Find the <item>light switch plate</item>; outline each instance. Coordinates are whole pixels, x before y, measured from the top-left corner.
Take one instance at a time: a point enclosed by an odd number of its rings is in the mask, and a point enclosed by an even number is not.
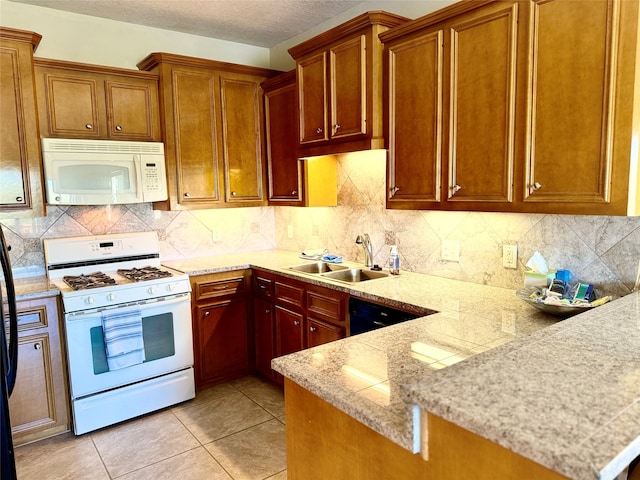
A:
[[[441,254],[442,260],[448,261],[459,262],[460,256],[460,240],[443,240],[442,245],[442,249]]]

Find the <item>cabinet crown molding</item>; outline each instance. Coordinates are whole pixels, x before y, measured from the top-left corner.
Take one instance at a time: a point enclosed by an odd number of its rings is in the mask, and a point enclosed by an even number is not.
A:
[[[394,14],[382,11],[371,11],[362,14],[346,22],[289,49],[289,54],[295,59],[299,58],[320,48],[324,47],[336,40],[352,34],[368,27],[375,25],[379,25],[390,28],[400,25],[411,19]]]
[[[243,65],[220,61],[160,52],[155,52],[150,54],[138,63],[137,66],[140,70],[148,71],[162,64],[169,64],[178,66],[193,67],[240,74],[255,75],[269,77],[273,77],[282,73],[281,71],[258,67]]]
[[[158,74],[144,71],[99,65],[60,60],[34,57],[34,66],[52,68],[73,71],[77,71],[85,73],[93,73],[111,75],[125,76],[137,78],[152,79],[158,80]]]
[[[5,27],[0,26],[0,39],[17,41],[21,42],[30,43],[33,45],[33,50],[35,51],[39,44],[42,38],[40,34],[34,32],[28,31]]]

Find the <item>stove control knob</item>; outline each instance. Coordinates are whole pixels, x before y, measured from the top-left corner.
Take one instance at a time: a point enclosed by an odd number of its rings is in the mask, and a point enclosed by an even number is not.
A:
[[[175,288],[175,284],[171,283],[172,284],[168,284],[166,288],[167,288],[168,291],[173,291]]]
[[[147,292],[150,294],[155,294],[157,290],[156,287],[152,287],[154,286],[147,288]]]
[[[111,293],[107,295],[107,300],[112,301],[114,301],[116,299],[116,295],[113,293]]]
[[[87,304],[93,304],[95,300],[94,297],[90,296],[89,296],[85,298],[84,301]]]

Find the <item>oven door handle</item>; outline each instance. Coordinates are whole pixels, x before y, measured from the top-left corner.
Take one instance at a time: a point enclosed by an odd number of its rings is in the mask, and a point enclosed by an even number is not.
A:
[[[83,317],[89,315],[94,315],[104,311],[120,309],[120,308],[141,307],[160,304],[167,305],[188,301],[190,300],[190,292],[179,294],[134,302],[126,303],[104,308],[90,309],[73,312],[66,312],[66,320],[71,320],[75,317]]]

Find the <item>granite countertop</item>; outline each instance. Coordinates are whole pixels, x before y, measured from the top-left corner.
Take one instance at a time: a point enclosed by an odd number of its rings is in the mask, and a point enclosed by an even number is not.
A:
[[[60,290],[53,285],[45,275],[37,275],[35,276],[14,278],[14,287],[16,294],[16,300],[21,301],[44,297],[55,296],[59,294]],[[3,299],[6,299],[6,290],[4,282],[2,282],[2,289]]]
[[[355,296],[422,313],[438,313],[274,359],[271,366],[287,377],[403,447],[416,452],[420,448],[419,429],[414,429],[420,408],[441,417],[569,477],[579,479],[613,479],[640,451],[640,293],[636,293],[563,321],[534,309],[517,298],[512,290],[402,271],[401,275],[352,285],[290,270],[288,266],[304,263],[293,251],[268,250],[194,259],[167,261],[162,264],[193,276],[249,268],[258,268],[332,288]],[[16,289],[20,299],[56,293],[43,277],[34,280],[20,279]]]

